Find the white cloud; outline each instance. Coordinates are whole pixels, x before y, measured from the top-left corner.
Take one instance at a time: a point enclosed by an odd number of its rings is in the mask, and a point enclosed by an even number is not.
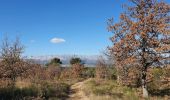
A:
[[[60,38],[52,38],[50,41],[50,42],[55,44],[59,43],[66,42],[64,39]]]

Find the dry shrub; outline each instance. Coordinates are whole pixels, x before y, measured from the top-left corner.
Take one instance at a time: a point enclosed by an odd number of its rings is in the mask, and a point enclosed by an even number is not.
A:
[[[85,67],[83,71],[83,78],[94,78],[95,76],[95,67]]]
[[[19,60],[13,63],[14,64],[9,64],[8,61],[5,61],[3,60],[0,65],[1,72],[0,75],[0,80],[5,84],[7,85],[5,86],[14,85],[15,85],[16,79],[19,78],[25,78],[29,75],[29,71],[32,70],[32,69],[29,63],[22,60]]]
[[[0,85],[1,83],[0,88],[9,87],[13,84],[12,83],[10,79],[0,79]]]
[[[16,85],[15,86],[19,88],[26,88],[31,86],[32,84],[30,80],[28,79],[22,79],[18,78],[16,82]]]
[[[21,58],[21,56],[24,50],[24,47],[20,42],[19,38],[16,38],[16,40],[12,42],[8,40],[8,39],[6,36],[2,42],[1,48],[0,51],[1,59],[2,59],[0,63],[0,79],[3,80],[10,80],[12,84],[10,85],[15,86],[16,79],[19,77],[26,76],[27,71],[31,68],[28,63]]]
[[[44,80],[49,80],[49,76],[45,68],[38,64],[32,64],[32,68],[29,72],[29,75],[27,77],[32,81],[30,82],[37,83],[37,84]]]
[[[72,76],[75,78],[79,78],[83,75],[82,74],[84,67],[84,65],[77,63],[78,64],[73,64],[71,69],[72,71]]]
[[[70,79],[72,76],[72,70],[70,68],[66,68],[62,70],[60,77],[60,79]]]
[[[138,100],[138,95],[136,94],[136,90],[125,86],[121,86],[116,83],[116,81],[110,80],[101,79],[99,80],[89,79],[91,80],[86,81],[84,84],[82,89],[85,94],[91,99],[89,100],[93,99],[91,100]]]
[[[50,78],[50,79],[54,80],[56,77],[58,79],[60,76],[61,72],[61,68],[62,67],[58,66],[49,65],[47,69],[48,74]]]
[[[168,68],[152,68],[148,71],[150,72],[149,84],[148,85],[150,90],[155,90],[164,89],[168,89],[170,85],[170,78],[169,74],[170,76],[169,72],[170,74],[170,69]]]
[[[96,78],[98,79],[103,78],[107,78],[108,76],[108,70],[107,65],[104,60],[103,58],[102,58],[98,60],[96,67]]]
[[[132,68],[131,66],[128,70],[128,74],[126,78],[126,81],[124,81],[124,84],[128,86],[136,87],[140,87],[141,85],[141,76],[140,69],[138,67],[134,66]]]

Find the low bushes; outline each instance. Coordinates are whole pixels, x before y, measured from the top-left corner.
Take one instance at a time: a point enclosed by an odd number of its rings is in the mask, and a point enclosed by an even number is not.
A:
[[[67,97],[69,89],[69,85],[65,83],[46,83],[48,82],[44,83],[43,84],[41,87],[41,97],[47,99],[57,97],[55,98],[60,98],[63,97],[61,98]]]
[[[126,98],[128,100],[138,100],[138,95],[134,92],[137,90],[124,86],[119,86],[115,81],[109,80],[102,80],[104,79],[96,80],[92,79],[88,81],[84,84],[84,86],[83,90],[86,95],[91,96],[90,98],[99,98],[100,95],[100,98],[104,98],[115,99],[124,99]],[[106,100],[108,99],[104,99]]]
[[[35,85],[35,84],[28,87],[22,88],[16,87],[12,87],[0,88],[0,100],[18,100],[32,98],[32,99],[35,98],[41,98],[41,100],[45,99],[46,100],[50,99],[51,98],[59,99],[60,98],[66,98],[68,95],[69,88],[70,86],[68,84],[64,83],[56,83],[44,82],[40,85]]]
[[[83,73],[82,71],[83,78],[94,78],[95,76],[95,67],[85,67]]]
[[[38,88],[37,88],[33,86],[32,87],[24,88],[20,89],[22,88],[13,87],[9,87],[3,88],[0,89],[0,99],[3,100],[17,100],[22,99],[28,97],[26,98],[31,97],[38,97]]]
[[[170,69],[168,68],[152,68],[154,69],[150,70],[151,76],[149,84],[148,82],[148,87],[149,93],[153,96],[159,96],[163,97],[166,96],[170,96],[170,87],[169,89],[170,83],[170,79],[169,81],[170,73],[169,75]]]

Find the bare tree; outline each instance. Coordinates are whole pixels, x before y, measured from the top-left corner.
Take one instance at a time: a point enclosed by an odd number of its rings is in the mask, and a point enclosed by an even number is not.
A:
[[[15,38],[17,39],[12,43],[9,41],[7,37],[6,36],[2,42],[1,51],[0,53],[2,58],[0,69],[1,71],[1,78],[6,78],[11,80],[13,84],[14,83],[15,83],[17,77],[21,76],[26,70],[28,68],[27,63],[22,60],[21,57],[22,52],[23,54],[24,48],[24,47],[20,42],[19,38]]]
[[[100,57],[97,62],[96,69],[95,68],[96,74],[96,78],[99,79],[103,78],[104,79],[108,77],[108,68],[106,67],[108,67],[103,57]]]
[[[164,54],[169,52],[167,51],[170,50],[170,15],[169,17],[170,9],[170,5],[162,1],[160,2],[157,0],[130,0],[133,4],[133,6],[131,6],[127,7],[127,11],[121,14],[120,17],[120,22],[114,24],[112,19],[110,19],[108,23],[108,27],[109,31],[113,32],[115,36],[111,37],[111,41],[113,42],[113,46],[109,48],[111,55],[113,55],[117,65],[120,66],[126,65],[127,66],[131,65],[140,66],[141,68],[142,77],[143,97],[148,97],[148,93],[146,84],[147,70],[151,65],[160,65],[165,58]]]

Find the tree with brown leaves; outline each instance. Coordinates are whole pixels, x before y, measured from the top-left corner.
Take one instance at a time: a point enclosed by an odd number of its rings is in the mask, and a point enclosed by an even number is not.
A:
[[[163,62],[162,61],[166,59],[165,55],[169,53],[170,47],[170,15],[169,17],[170,9],[170,5],[162,1],[160,2],[157,0],[129,0],[134,4],[131,6],[127,7],[127,11],[126,12],[121,14],[120,17],[120,22],[114,24],[112,19],[109,19],[108,26],[109,31],[113,32],[115,34],[114,35],[111,39],[113,46],[109,48],[110,53],[114,58],[118,66],[126,65],[127,66],[132,65],[139,66],[141,67],[142,79],[143,97],[148,97],[148,93],[146,84],[147,70],[151,65],[159,65]]]
[[[12,82],[14,86],[14,82],[15,83],[17,77],[21,76],[24,72],[25,73],[28,68],[28,63],[27,63],[21,59],[21,55],[23,52],[24,47],[21,44],[18,37],[16,40],[17,41],[15,41],[11,44],[8,39],[7,36],[3,41],[2,43],[1,52],[0,51],[2,59],[0,67],[1,75],[0,75],[1,77],[0,78],[3,79],[10,79]]]

